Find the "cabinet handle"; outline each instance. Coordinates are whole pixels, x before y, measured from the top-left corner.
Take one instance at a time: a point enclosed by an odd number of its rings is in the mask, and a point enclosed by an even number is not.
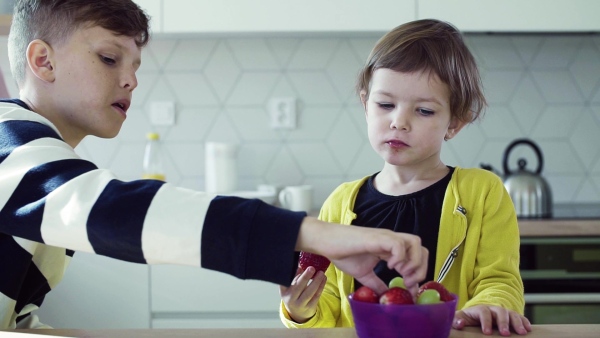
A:
[[[600,303],[600,293],[541,293],[537,294],[525,294],[524,296],[526,304],[566,304],[564,303],[573,304],[591,304]]]

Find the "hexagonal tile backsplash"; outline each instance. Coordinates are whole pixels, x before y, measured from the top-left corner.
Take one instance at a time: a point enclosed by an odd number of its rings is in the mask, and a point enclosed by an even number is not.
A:
[[[100,166],[112,169],[123,179],[134,179],[140,176],[146,131],[160,132],[168,156],[167,177],[169,182],[193,189],[204,189],[204,141],[234,142],[241,145],[238,159],[239,190],[254,190],[260,184],[284,185],[310,184],[315,187],[315,208],[319,207],[330,192],[341,182],[372,174],[381,168],[382,160],[372,151],[367,139],[363,112],[353,89],[356,74],[379,36],[291,37],[214,38],[196,37],[175,38],[156,37],[144,51],[133,106],[119,136],[113,140],[85,139],[76,151]],[[465,37],[479,63],[489,105],[483,120],[466,128],[454,139],[444,145],[442,157],[447,164],[468,167],[479,166],[483,161],[501,170],[504,150],[515,138],[530,137],[541,147],[544,158],[543,175],[550,183],[556,202],[600,202],[600,37],[596,35],[469,34]],[[267,106],[270,97],[297,97],[297,130],[271,130]],[[163,100],[175,101],[176,107],[176,125],[169,127],[153,127],[149,121],[149,103]],[[510,157],[511,168],[515,168],[518,157],[526,157],[532,170],[538,163],[534,153],[526,147],[517,147]]]

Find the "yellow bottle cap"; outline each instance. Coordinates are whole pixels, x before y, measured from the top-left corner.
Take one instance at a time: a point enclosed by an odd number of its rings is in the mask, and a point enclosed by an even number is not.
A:
[[[160,138],[158,133],[154,132],[151,132],[146,135],[148,140],[158,140]]]

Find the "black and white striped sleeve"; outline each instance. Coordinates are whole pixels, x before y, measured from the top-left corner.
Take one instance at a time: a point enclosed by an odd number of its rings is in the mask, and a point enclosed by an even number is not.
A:
[[[260,279],[280,284],[289,284],[294,274],[297,255],[293,250],[304,213],[295,213],[276,208],[258,200],[248,200],[231,197],[219,197],[153,180],[140,180],[125,182],[117,179],[110,171],[99,169],[93,164],[78,157],[71,147],[62,141],[55,129],[36,114],[28,112],[28,120],[20,119],[8,114],[0,115],[0,232],[54,246],[94,253],[132,262],[147,264],[176,264],[198,266],[202,266],[234,275],[240,278]]]

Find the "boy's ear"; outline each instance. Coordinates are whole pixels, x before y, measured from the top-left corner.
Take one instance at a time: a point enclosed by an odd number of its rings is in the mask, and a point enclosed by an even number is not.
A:
[[[52,82],[55,80],[55,76],[52,57],[53,53],[52,47],[42,40],[36,39],[29,43],[26,54],[29,68],[36,77],[45,82]]]
[[[448,127],[444,140],[448,141],[449,140],[456,136],[461,129],[468,124],[468,123],[459,119],[453,116]]]

